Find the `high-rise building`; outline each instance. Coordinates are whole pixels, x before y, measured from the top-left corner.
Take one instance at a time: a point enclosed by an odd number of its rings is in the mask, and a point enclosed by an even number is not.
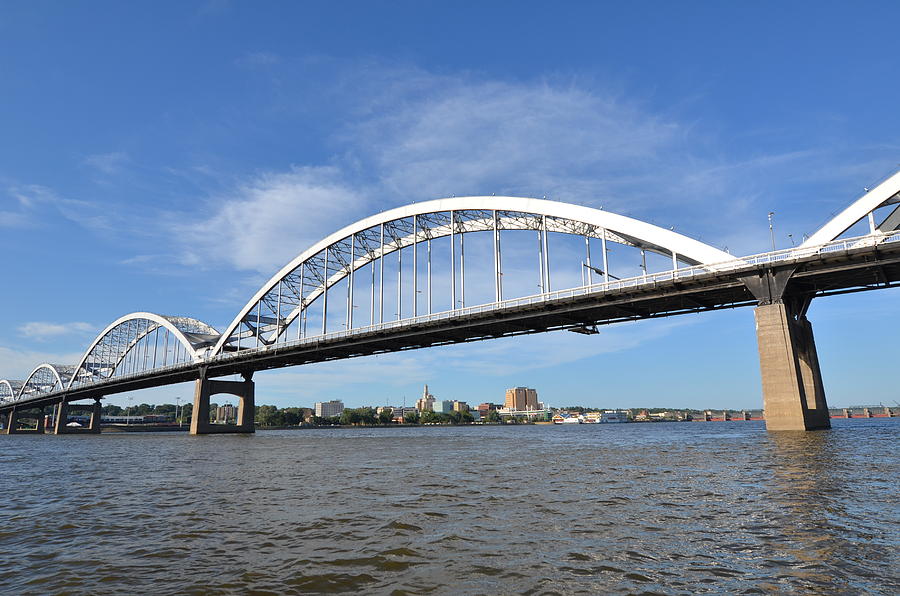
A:
[[[328,402],[315,402],[315,414],[317,417],[324,418],[338,416],[344,411],[344,403],[340,400],[333,400]]]
[[[512,410],[533,410],[540,409],[539,403],[537,397],[537,390],[525,387],[516,387],[506,390],[505,407]]]
[[[416,401],[416,409],[421,412],[428,411],[433,411],[433,406],[435,402],[435,399],[433,395],[429,393],[427,384],[426,384],[423,391],[423,395],[420,399]]]
[[[466,402],[460,401],[453,401],[453,411],[460,412],[468,412],[469,408]]]

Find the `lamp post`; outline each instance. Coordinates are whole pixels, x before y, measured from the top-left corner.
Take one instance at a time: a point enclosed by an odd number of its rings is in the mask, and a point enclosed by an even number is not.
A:
[[[776,249],[775,238],[774,234],[773,221],[774,212],[768,212],[768,219],[770,235],[773,253]]]

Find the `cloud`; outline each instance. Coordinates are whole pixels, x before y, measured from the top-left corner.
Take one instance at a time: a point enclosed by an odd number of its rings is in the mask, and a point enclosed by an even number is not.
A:
[[[461,79],[454,82],[443,80],[421,98],[394,101],[395,109],[387,109],[346,132],[347,138],[381,173],[386,189],[408,198],[470,194],[515,193],[536,196],[551,195],[560,199],[598,200],[611,190],[610,180],[634,176],[677,147],[685,133],[680,123],[647,113],[633,102],[570,85],[556,85],[546,82],[532,83],[478,82]]]
[[[683,133],[679,124],[646,114],[632,103],[568,85],[485,82],[439,77],[411,70],[408,80],[363,96],[369,98],[350,111],[358,116],[332,140],[339,150],[326,166],[299,166],[285,172],[267,172],[248,178],[227,196],[210,199],[212,216],[179,227],[186,233],[185,263],[195,265],[208,260],[228,263],[238,268],[271,272],[317,240],[345,225],[378,211],[414,201],[453,195],[503,193],[536,196],[548,195],[587,202],[609,195],[610,178],[638,174],[639,164],[674,151]],[[258,56],[252,60],[270,63],[272,57]]]
[[[24,380],[40,363],[67,364],[76,365],[83,353],[50,353],[46,352],[14,350],[0,345],[0,362],[3,362],[2,378]]]
[[[81,322],[61,323],[39,322],[30,322],[22,325],[18,328],[19,334],[25,337],[40,340],[66,335],[91,332],[95,330],[94,326],[88,323]]]
[[[84,164],[93,168],[106,175],[112,175],[117,173],[122,170],[123,165],[129,161],[128,155],[123,152],[112,152],[108,153],[96,154],[86,156],[83,161]]]
[[[0,213],[0,217],[6,223],[1,225],[20,227],[33,227],[41,225],[43,220],[50,217],[58,216],[89,229],[106,231],[112,228],[112,224],[100,205],[87,201],[62,197],[49,187],[36,184],[15,184],[7,187],[7,192],[19,205],[19,210]]]
[[[59,198],[53,190],[45,186],[34,184],[28,185],[15,185],[8,188],[8,192],[19,204],[23,209],[32,209],[41,204],[54,203],[58,202]]]
[[[281,60],[280,56],[272,52],[260,51],[247,53],[235,60],[235,65],[238,66],[252,69],[257,68],[262,68],[278,64]]]
[[[416,68],[389,68],[375,63],[346,69],[330,87],[343,124],[330,140],[334,153],[322,164],[297,165],[286,171],[270,171],[248,176],[233,189],[209,199],[209,216],[186,223],[180,218],[177,227],[188,233],[182,250],[185,264],[218,263],[269,274],[316,241],[347,224],[386,209],[416,201],[455,195],[496,193],[550,198],[599,207],[666,227],[739,255],[766,250],[765,216],[773,202],[795,197],[797,215],[806,215],[810,187],[832,189],[835,174],[822,165],[841,162],[836,149],[818,143],[748,156],[691,120],[669,112],[655,111],[629,96],[576,80],[491,81],[468,73],[436,75]],[[813,225],[779,212],[779,234],[801,238]],[[276,65],[275,56],[247,54],[249,61]],[[280,67],[271,75],[280,80],[291,75]]]
[[[216,205],[215,214],[207,220],[185,224],[173,224],[188,242],[183,254],[183,262],[196,266],[206,262],[230,265],[239,269],[254,269],[272,272],[319,239],[366,214],[365,200],[361,191],[345,184],[334,167],[304,167],[281,173],[261,174],[235,190],[230,196],[212,199],[211,203]]]
[[[29,220],[25,214],[13,211],[0,211],[0,227],[17,228],[27,226]]]

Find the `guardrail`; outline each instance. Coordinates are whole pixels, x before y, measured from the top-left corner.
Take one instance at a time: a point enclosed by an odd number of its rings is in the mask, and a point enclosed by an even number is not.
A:
[[[687,279],[706,274],[728,272],[809,257],[821,253],[830,253],[879,244],[900,242],[900,231],[884,234],[878,234],[840,240],[813,247],[796,247],[752,255],[718,263],[693,266],[572,288],[554,291],[490,303],[410,317],[307,337],[278,343],[244,348],[236,352],[217,355],[208,361],[213,362],[249,356],[255,353],[263,353],[276,349],[294,347],[417,324],[463,317],[476,314],[548,302],[592,294],[602,294],[611,291],[652,285],[659,282]]]
[[[795,247],[756,254],[718,263],[693,266],[655,273],[538,294],[400,319],[272,344],[243,348],[238,351],[217,355],[199,362],[180,363],[138,372],[129,373],[78,386],[73,388],[98,387],[109,383],[184,369],[190,369],[202,363],[226,362],[233,359],[251,356],[256,353],[266,353],[277,349],[290,348],[418,324],[464,317],[494,311],[549,302],[591,294],[602,294],[612,291],[652,285],[661,282],[688,279],[712,273],[721,273],[753,268],[763,265],[811,257],[817,254],[833,253],[871,246],[900,242],[900,230],[839,240],[812,247]],[[9,405],[13,403],[25,403],[63,393],[63,391],[24,395],[19,399],[0,401],[0,405]]]

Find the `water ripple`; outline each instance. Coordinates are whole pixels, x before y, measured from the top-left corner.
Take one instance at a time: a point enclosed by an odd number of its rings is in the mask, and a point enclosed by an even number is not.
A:
[[[0,467],[4,491],[0,537],[0,593],[207,594],[589,594],[808,593],[899,594],[900,496],[897,450],[900,420],[839,421],[831,432],[768,434],[759,423],[666,424],[581,427],[512,427],[289,431],[260,432],[251,437],[217,436],[197,438],[179,434],[20,437],[0,435]]]

